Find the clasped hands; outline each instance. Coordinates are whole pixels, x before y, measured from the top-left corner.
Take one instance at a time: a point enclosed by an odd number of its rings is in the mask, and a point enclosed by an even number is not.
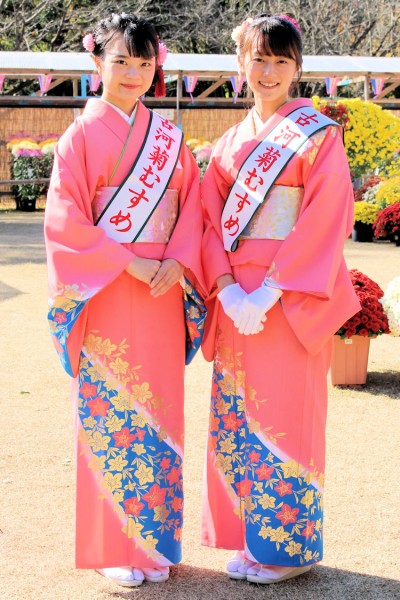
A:
[[[278,301],[282,294],[280,289],[269,287],[263,284],[259,288],[248,294],[241,288],[240,284],[236,283],[225,287],[218,293],[218,297],[226,314],[233,320],[235,326],[241,334],[248,335],[259,333],[263,328],[263,324],[266,320],[266,314],[274,305]]]
[[[184,271],[184,266],[176,260],[171,258],[165,259],[161,261],[154,259],[143,258],[135,256],[126,268],[127,272],[134,277],[150,286],[150,295],[154,297],[158,297],[164,294],[181,279]]]

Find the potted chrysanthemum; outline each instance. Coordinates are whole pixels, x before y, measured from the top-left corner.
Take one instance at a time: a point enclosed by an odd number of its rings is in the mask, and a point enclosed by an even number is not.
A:
[[[352,240],[360,242],[373,242],[373,224],[376,218],[377,213],[379,209],[376,204],[371,203],[364,201],[359,201],[354,203],[354,222],[352,234]]]
[[[385,238],[395,242],[397,246],[400,246],[400,202],[398,202],[388,206],[377,213],[376,219],[373,225],[374,233],[375,237],[380,238]]]
[[[370,339],[386,333],[390,333],[387,317],[380,300],[384,294],[379,285],[367,276],[356,269],[351,269],[350,274],[354,289],[361,304],[361,310],[341,326],[334,337],[334,349],[331,366],[331,377],[333,385],[348,384],[364,384],[366,380]]]

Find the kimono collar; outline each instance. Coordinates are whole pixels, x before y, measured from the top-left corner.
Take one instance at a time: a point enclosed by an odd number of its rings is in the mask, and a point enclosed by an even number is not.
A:
[[[100,101],[105,103],[114,109],[127,123],[131,126],[135,118],[137,111],[138,106],[138,102],[137,101],[135,107],[130,116],[129,116],[116,106],[102,98],[100,98]]]
[[[286,116],[298,108],[308,106],[312,106],[312,102],[310,99],[302,98],[298,98],[289,101],[283,104],[267,121],[263,122],[261,118],[257,112],[255,107],[251,110],[249,116],[251,118],[256,136],[261,131],[270,120],[274,119],[278,116],[282,118]]]

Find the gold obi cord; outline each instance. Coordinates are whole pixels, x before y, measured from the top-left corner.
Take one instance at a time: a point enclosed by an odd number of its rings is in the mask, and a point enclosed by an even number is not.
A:
[[[284,240],[293,228],[297,221],[305,190],[301,187],[294,187],[274,185],[271,189],[263,203],[256,211],[249,223],[246,226],[238,239],[271,239]]]
[[[135,242],[161,243],[165,244],[168,243],[174,229],[178,215],[178,190],[167,189],[164,195],[139,235]],[[92,205],[93,216],[95,222],[97,220],[108,203],[117,190],[117,187],[103,187],[97,189]],[[129,203],[129,199],[127,199],[127,206]]]

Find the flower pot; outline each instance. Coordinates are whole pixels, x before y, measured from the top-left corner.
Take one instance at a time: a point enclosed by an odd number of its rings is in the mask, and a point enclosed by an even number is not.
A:
[[[373,242],[373,228],[371,224],[364,223],[360,221],[355,221],[352,232],[352,240],[358,242]]]
[[[369,348],[370,344],[370,338],[357,335],[346,339],[341,339],[339,335],[334,335],[334,345],[330,371],[331,375],[331,380],[333,385],[353,385],[366,383]]]

